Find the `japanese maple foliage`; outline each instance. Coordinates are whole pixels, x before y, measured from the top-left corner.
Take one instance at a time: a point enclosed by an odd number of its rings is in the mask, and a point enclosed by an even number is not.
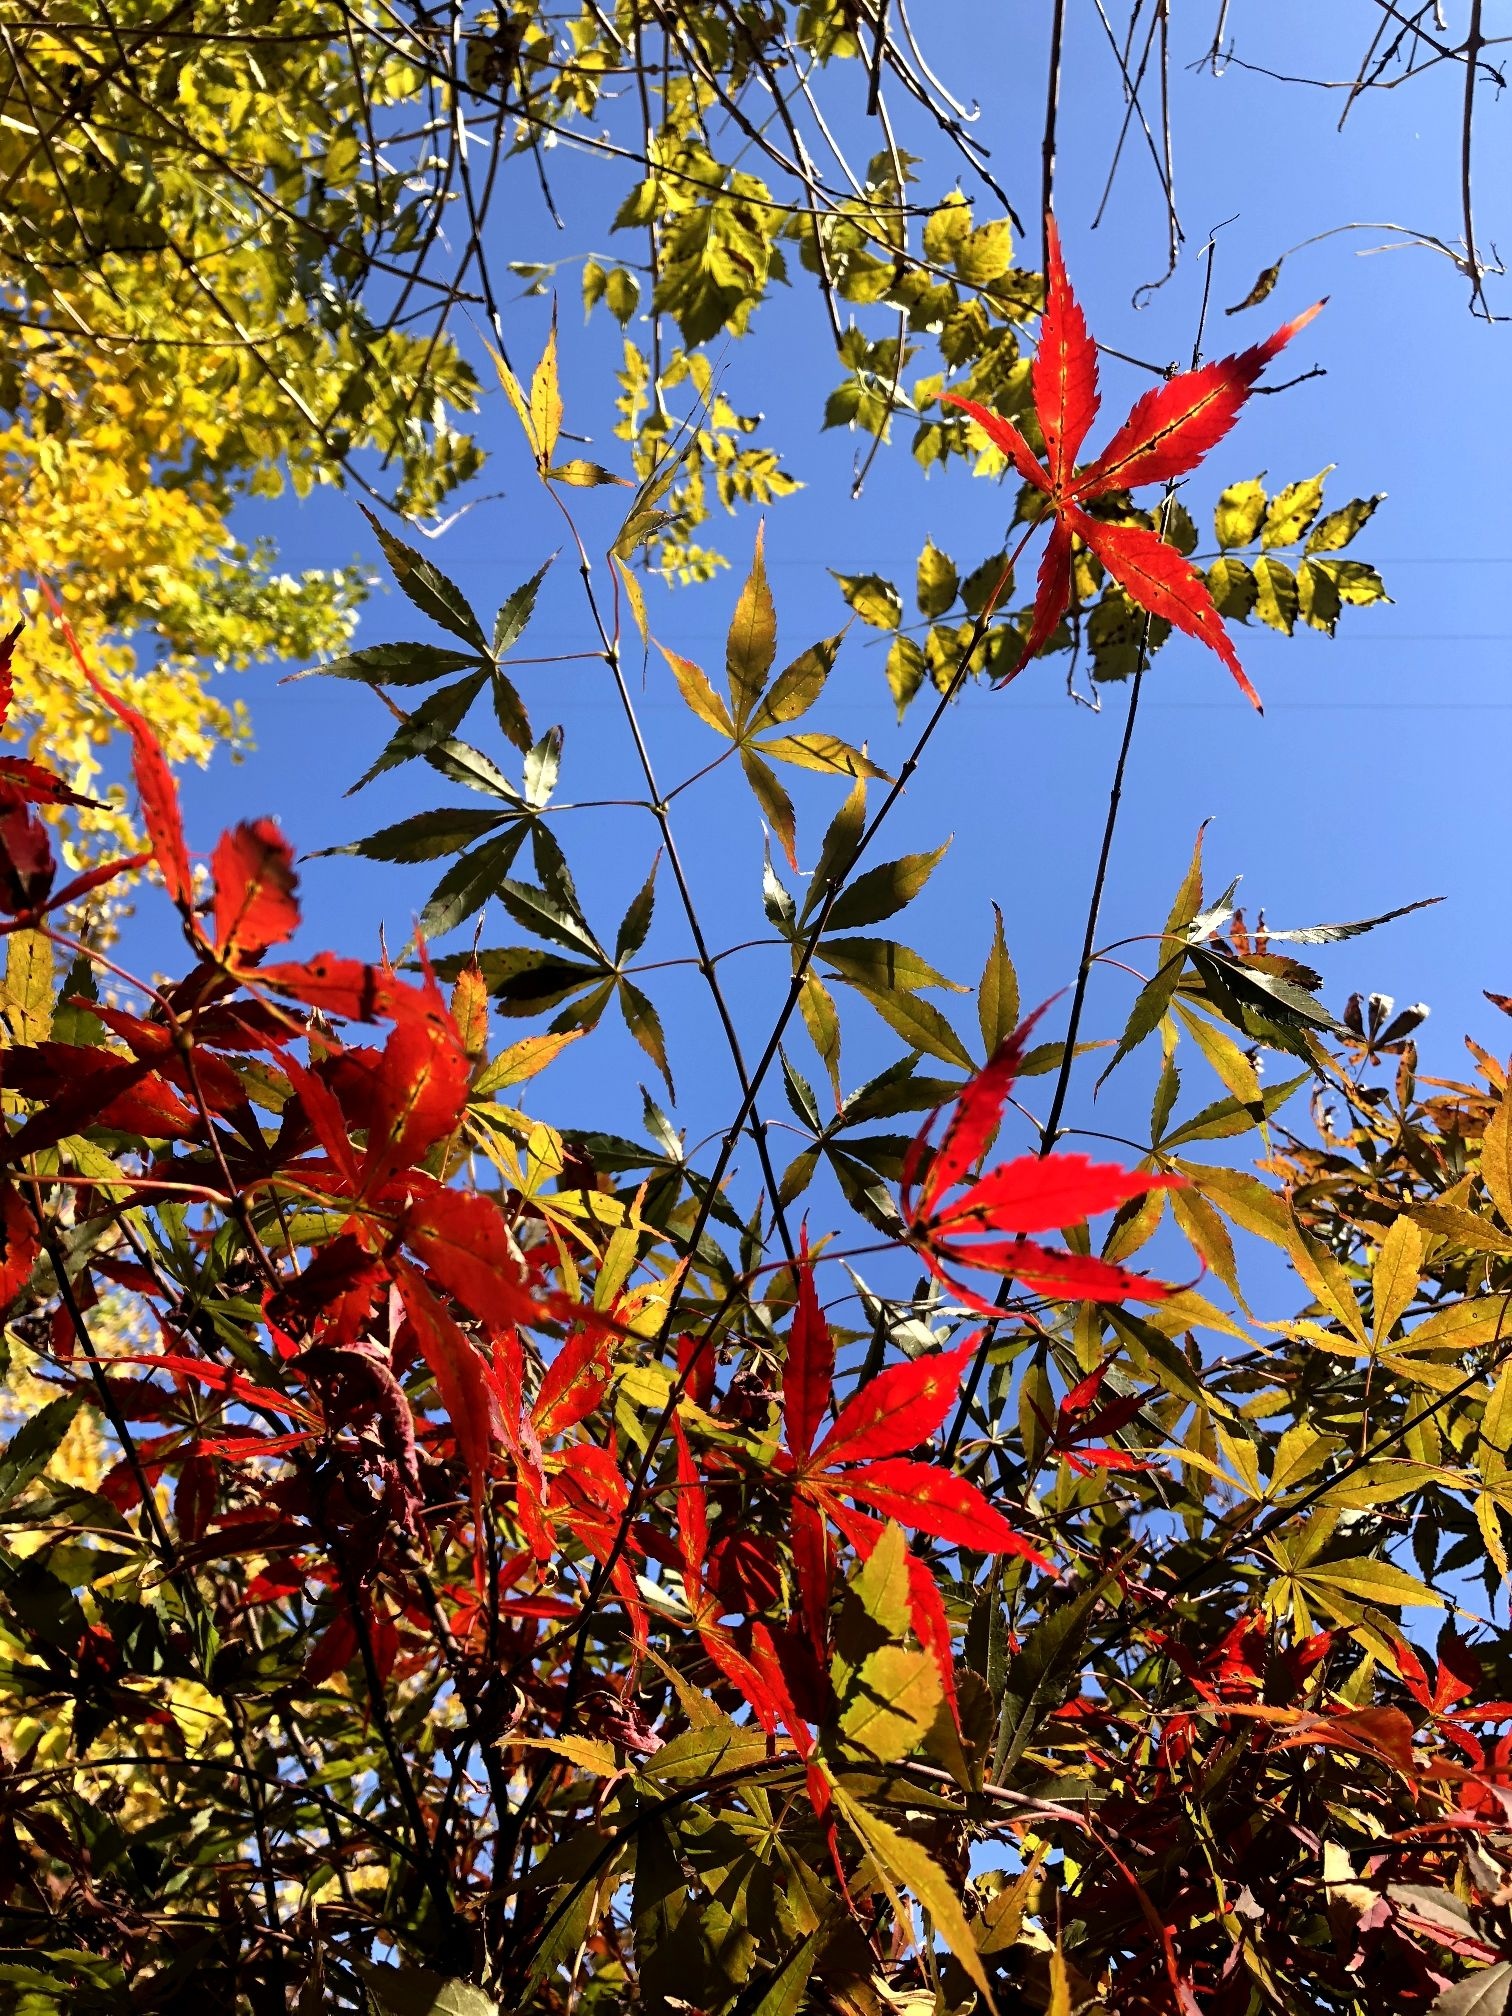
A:
[[[1047,302],[1031,376],[1034,410],[1046,451],[1042,462],[1014,422],[967,398],[945,392],[943,399],[966,413],[1005,455],[1018,474],[1043,496],[1050,523],[1028,635],[1017,662],[999,683],[1015,677],[1049,640],[1071,603],[1073,541],[1080,540],[1139,607],[1204,643],[1218,655],[1256,710],[1261,706],[1201,574],[1156,530],[1100,517],[1090,508],[1148,484],[1169,482],[1194,470],[1231,429],[1262,371],[1325,305],[1317,303],[1256,346],[1172,378],[1139,398],[1100,455],[1085,465],[1077,460],[1099,411],[1098,351],[1067,277],[1054,218],[1047,221]]]
[[[730,701],[671,651],[680,699],[727,737],[782,854],[761,879],[768,938],[715,947],[675,841],[705,770],[662,790],[607,607],[591,599],[593,654],[626,706],[643,798],[555,805],[562,730],[532,737],[505,670],[545,571],[508,595],[490,631],[433,560],[382,533],[395,584],[451,641],[374,647],[327,669],[386,690],[386,769],[414,760],[478,802],[430,806],[355,845],[385,861],[458,855],[394,956],[306,948],[294,845],[270,818],[242,820],[200,851],[151,725],[59,627],[89,696],[122,730],[153,862],[185,948],[178,978],[137,979],[87,901],[123,864],[58,885],[52,821],[71,788],[30,759],[0,757],[1,1295],[24,1417],[0,1456],[0,1978],[42,2009],[556,2016],[1004,2016],[1021,2009],[1137,2016],[1494,2011],[1512,1983],[1512,1649],[1496,1622],[1512,1505],[1512,1114],[1501,1062],[1477,1048],[1481,1084],[1419,1086],[1411,1038],[1422,1011],[1323,1007],[1323,976],[1288,954],[1368,927],[1255,928],[1205,891],[1202,837],[1163,926],[1090,960],[1138,987],[1109,1072],[1159,1038],[1149,1125],[1068,1105],[1094,991],[1077,987],[1061,1041],[1035,1044],[998,912],[968,1032],[927,997],[954,984],[910,946],[872,933],[919,895],[943,850],[884,859],[876,840],[929,736],[890,785],[852,743],[820,730],[777,734],[816,706],[841,640],[813,644],[777,674],[777,609],[759,545],[724,647]],[[1097,413],[1096,356],[1053,241],[1033,392],[1043,448],[973,407],[1054,519],[1029,653],[1058,621],[1078,540],[1135,600],[1238,661],[1193,572],[1153,531],[1117,522],[1129,489],[1177,476],[1224,436],[1263,366],[1298,328],[1150,393],[1091,464],[1078,462]],[[705,1139],[642,1091],[640,1134],[551,1124],[526,1088],[613,1005],[672,1093],[669,1029],[637,977],[682,965],[706,992],[741,1101]],[[591,925],[568,859],[588,811],[650,835],[644,877],[613,934]],[[562,414],[555,331],[527,390],[499,363],[543,484],[612,492],[595,464],[554,461]],[[841,984],[905,1047],[853,1093],[840,1077]],[[650,614],[629,557],[665,514],[655,476],[614,535],[612,581],[650,645]],[[749,1045],[726,951],[776,952],[782,1008]],[[845,782],[824,836],[804,850],[778,762]],[[1285,1102],[1309,1077],[1327,1092],[1321,1148],[1288,1133]],[[545,945],[431,942],[492,908]],[[949,207],[930,235],[990,266],[1001,247]],[[488,687],[509,773],[460,730]],[[1054,1144],[1090,1118],[1115,1145],[1098,1158]],[[687,930],[688,957],[641,956],[653,931]],[[805,1038],[830,1076],[831,1103],[803,1075]],[[539,1012],[544,1026],[495,1048],[494,1029]],[[1432,1656],[1416,1619],[1454,1603]],[[991,295],[1005,331],[1035,291]],[[814,862],[803,896],[784,886],[780,860]],[[1221,1096],[1183,1094],[1192,1053]],[[1253,1242],[1271,1249],[1261,1295],[1247,1284]],[[1016,1134],[1050,1073],[1049,1120]],[[946,600],[936,552],[919,603]]]

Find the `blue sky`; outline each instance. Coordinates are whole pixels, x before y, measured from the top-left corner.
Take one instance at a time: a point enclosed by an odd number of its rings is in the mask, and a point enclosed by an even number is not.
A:
[[[1419,249],[1355,256],[1382,236],[1354,232],[1297,254],[1265,309],[1212,324],[1210,351],[1252,341],[1323,293],[1331,301],[1287,359],[1329,375],[1252,405],[1185,495],[1200,525],[1225,482],[1267,471],[1273,488],[1334,463],[1329,499],[1389,493],[1354,551],[1382,567],[1393,605],[1345,613],[1337,640],[1243,630],[1239,647],[1268,711],[1255,718],[1212,655],[1180,639],[1160,655],[1144,696],[1101,940],[1159,927],[1201,821],[1209,818],[1210,888],[1243,873],[1242,899],[1278,926],[1369,915],[1429,894],[1448,901],[1321,957],[1334,1010],[1356,986],[1430,1003],[1424,1067],[1461,1075],[1463,1030],[1505,1050],[1507,1027],[1479,991],[1512,986],[1507,954],[1512,543],[1507,476],[1510,336],[1468,315],[1465,284],[1445,261]],[[1338,92],[1285,86],[1232,66],[1221,79],[1191,73],[1212,25],[1180,9],[1173,71],[1177,189],[1189,254],[1143,310],[1130,297],[1164,265],[1162,204],[1147,162],[1132,148],[1101,229],[1091,229],[1119,116],[1116,79],[1094,11],[1072,8],[1056,197],[1069,266],[1096,335],[1113,347],[1163,362],[1189,351],[1202,281],[1194,250],[1221,224],[1214,301],[1237,302],[1280,250],[1352,218],[1401,220],[1453,237],[1458,219],[1458,66],[1359,102],[1341,139]],[[1108,687],[1097,715],[1064,697],[1062,670],[1049,663],[1001,694],[975,689],[952,711],[875,857],[955,839],[925,898],[891,928],[957,978],[975,983],[998,901],[1029,1003],[1071,981],[1126,696]],[[768,557],[780,624],[779,662],[839,626],[846,613],[826,570],[877,570],[907,585],[926,533],[968,565],[997,548],[1013,499],[956,465],[925,480],[901,440],[878,458],[861,502],[848,498],[859,437],[818,431],[824,395],[839,379],[815,291],[796,274],[721,361],[729,396],[744,411],[761,410],[804,490],[767,514]],[[272,811],[302,850],[330,846],[458,794],[418,765],[342,801],[388,732],[379,704],[345,682],[278,683],[282,666],[241,676],[260,746],[242,765],[223,759],[184,788],[192,841],[205,847],[229,818]],[[1036,210],[1046,9],[932,0],[923,20],[936,68],[983,109],[976,129],[1022,215]],[[489,394],[480,431],[494,453],[475,507],[427,551],[488,612],[560,543],[498,394]],[[760,933],[760,815],[731,767],[678,799],[676,825],[713,939],[727,943]],[[549,164],[568,232],[552,229],[527,162],[509,168],[490,248],[495,261],[616,256],[609,229],[621,171],[557,149]],[[633,792],[630,746],[603,666],[591,662],[528,669],[520,680],[537,725],[565,725],[564,798]],[[398,939],[439,872],[336,859],[306,864],[307,945],[371,952],[381,923]],[[1272,67],[1348,77],[1375,10],[1268,0],[1231,8],[1241,55]],[[636,1126],[647,1059],[608,1024],[540,1080],[535,1105],[558,1123]],[[701,983],[685,970],[649,977],[681,1067],[676,1118],[697,1139],[729,1116],[732,1083]],[[557,825],[599,935],[610,935],[656,850],[645,813],[572,813]],[[560,276],[567,420],[610,466],[615,326],[601,313],[583,329],[573,263]],[[714,586],[652,596],[656,634],[719,676],[723,636],[756,527],[749,513],[707,528],[733,565]],[[896,730],[874,634],[855,628],[814,719],[896,763],[923,716]],[[246,510],[246,531],[274,530],[292,566],[376,559],[354,500],[327,495]],[[663,668],[635,668],[636,699],[665,789],[717,753],[713,737],[682,710]],[[563,560],[521,649],[532,656],[584,648],[588,629],[575,575]],[[759,1050],[784,983],[779,953],[751,953],[725,966],[750,1051]],[[1477,182],[1488,204],[1512,183],[1506,120],[1488,98],[1477,132]],[[848,1086],[896,1054],[897,1043],[858,1001],[846,1016]],[[1134,1133],[1148,1092],[1138,1073],[1091,1112],[1089,1068],[1072,1119]],[[358,641],[434,636],[391,591],[368,604]],[[796,790],[805,867],[839,793],[818,781]],[[1115,973],[1096,980],[1087,1030],[1116,1034],[1131,984]],[[648,959],[682,955],[687,939],[664,873]],[[549,306],[527,300],[506,311],[516,363],[534,359]],[[580,505],[585,538],[601,549],[618,519],[619,493],[597,492]],[[1105,361],[1104,427],[1149,381]],[[924,193],[942,196],[954,176],[936,143]],[[871,146],[858,107],[844,129],[863,159]],[[495,909],[484,944],[522,937]],[[1189,1107],[1216,1096],[1194,1070]]]

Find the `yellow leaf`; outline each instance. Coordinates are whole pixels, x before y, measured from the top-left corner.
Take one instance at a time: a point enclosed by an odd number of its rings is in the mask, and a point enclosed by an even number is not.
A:
[[[539,462],[548,466],[552,463],[560,430],[563,410],[558,381],[556,316],[553,308],[552,322],[546,345],[532,378],[530,393],[530,412],[535,449]]]
[[[1482,1144],[1481,1172],[1487,1189],[1504,1223],[1512,1229],[1512,1100],[1503,1095],[1486,1129]]]
[[[612,1744],[604,1740],[572,1735],[565,1735],[552,1738],[521,1738],[524,1747],[544,1749],[597,1776],[613,1777],[619,1773],[619,1767]]]
[[[1293,1219],[1286,1245],[1296,1270],[1317,1301],[1342,1324],[1361,1345],[1367,1342],[1366,1331],[1351,1287],[1342,1267],[1330,1252],[1309,1237]]]
[[[503,389],[521,423],[534,456],[539,460],[541,454],[538,437],[531,409],[519,380],[502,353],[491,345],[485,344]]]
[[[1050,1996],[1046,2016],[1072,2016],[1072,2001],[1066,1961],[1058,1938],[1050,1959]]]
[[[530,1080],[547,1067],[567,1047],[584,1033],[580,1029],[528,1037],[512,1045],[488,1063],[474,1084],[473,1097],[486,1099],[493,1093]]]
[[[599,487],[609,485],[632,487],[629,479],[611,472],[596,462],[582,458],[571,458],[565,463],[548,468],[546,474],[549,479],[563,482],[574,487]]]
[[[1385,1342],[1410,1305],[1418,1288],[1423,1262],[1423,1236],[1417,1225],[1405,1216],[1394,1220],[1381,1242],[1372,1268],[1373,1340],[1377,1346]]]

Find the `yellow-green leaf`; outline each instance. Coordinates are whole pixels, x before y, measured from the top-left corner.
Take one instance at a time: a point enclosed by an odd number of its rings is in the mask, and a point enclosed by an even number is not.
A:
[[[762,692],[775,657],[776,643],[776,615],[764,564],[764,526],[758,523],[752,567],[740,594],[727,640],[726,662],[736,727],[743,731]]]
[[[14,1041],[20,1045],[32,1045],[45,1041],[51,1033],[53,1018],[54,955],[51,942],[39,931],[27,929],[13,932],[8,938],[3,988],[5,1020]]]
[[[986,1055],[990,1057],[1017,1025],[1019,1014],[1019,985],[1015,969],[1007,948],[1001,909],[994,903],[994,928],[992,942],[977,993],[978,1018]]]
[[[630,479],[617,475],[595,462],[581,458],[571,458],[565,463],[549,468],[546,473],[550,479],[561,481],[573,487],[598,487],[608,485],[630,487]]]
[[[1293,631],[1299,608],[1299,599],[1296,578],[1288,566],[1272,557],[1263,555],[1253,564],[1256,589],[1255,613],[1269,626],[1289,636]]]
[[[474,1083],[471,1097],[486,1100],[499,1091],[530,1080],[543,1070],[569,1045],[577,1040],[585,1031],[574,1029],[528,1037],[510,1046],[487,1064]]]
[[[840,1095],[841,1030],[833,998],[817,974],[811,970],[806,973],[799,999],[799,1007],[809,1035],[830,1079],[837,1101]]]
[[[806,731],[799,734],[772,738],[754,745],[763,756],[825,774],[857,777],[886,778],[888,774],[866,756],[839,737],[819,731]]]
[[[921,614],[929,618],[941,617],[956,599],[959,583],[958,569],[952,559],[928,539],[918,559],[916,577],[916,598]]]
[[[924,651],[914,639],[900,632],[892,639],[884,669],[900,722],[924,680],[928,669]]]
[[[718,732],[732,740],[736,740],[736,729],[725,703],[701,669],[691,661],[659,645],[685,703],[696,716]]]
[[[1415,1576],[1389,1562],[1369,1557],[1354,1557],[1308,1567],[1304,1572],[1307,1582],[1321,1584],[1368,1602],[1394,1608],[1415,1605],[1443,1607],[1444,1599]]]
[[[842,1706],[840,1725],[845,1741],[880,1761],[896,1761],[911,1754],[926,1738],[944,1696],[938,1667],[932,1653],[889,1643],[871,1654],[863,1663]]]
[[[834,1796],[837,1807],[868,1853],[898,1915],[907,1920],[900,1891],[910,1890],[929,1915],[936,1930],[982,1995],[991,2011],[997,2010],[988,1978],[952,1881],[923,1848],[860,1804],[840,1783],[834,1783]]]
[[[1222,492],[1215,508],[1215,531],[1219,546],[1225,550],[1247,546],[1255,539],[1266,513],[1267,495],[1262,482],[1257,478],[1236,483]]]
[[[1321,508],[1324,481],[1334,465],[1329,465],[1316,476],[1287,486],[1272,499],[1266,513],[1261,536],[1262,546],[1267,549],[1296,543],[1312,524]]]
[[[1313,528],[1307,540],[1306,550],[1309,554],[1339,550],[1347,546],[1373,515],[1387,493],[1378,493],[1368,499],[1354,499],[1341,508],[1324,516]]]
[[[891,583],[876,575],[847,576],[831,570],[848,604],[864,623],[880,629],[896,629],[902,620],[903,606],[897,590]]]
[[[740,761],[748,781],[765,817],[781,843],[790,866],[796,870],[798,866],[796,850],[796,816],[789,796],[774,772],[748,746],[740,749]]]

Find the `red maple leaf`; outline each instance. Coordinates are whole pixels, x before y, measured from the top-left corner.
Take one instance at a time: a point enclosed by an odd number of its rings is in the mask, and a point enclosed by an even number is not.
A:
[[[913,1241],[929,1269],[961,1299],[990,1316],[1002,1313],[947,1273],[947,1263],[965,1264],[1019,1279],[1036,1293],[1067,1300],[1161,1299],[1168,1291],[1163,1285],[1098,1258],[1044,1246],[1025,1235],[1061,1228],[1157,1188],[1183,1188],[1184,1178],[1095,1163],[1081,1154],[1021,1156],[988,1170],[950,1198],[983,1157],[997,1129],[1009,1093],[1022,1064],[1028,1034],[1038,1013],[1002,1042],[982,1070],[962,1089],[939,1147],[930,1155],[932,1133],[940,1108],[928,1117],[904,1164],[899,1201]]]
[[[275,824],[266,818],[239,824],[223,833],[213,853],[215,949],[231,962],[254,957],[293,935],[300,921],[292,850]]]
[[[954,1350],[931,1354],[886,1369],[851,1395],[822,1439],[814,1440],[834,1378],[834,1342],[815,1295],[805,1241],[798,1268],[799,1298],[789,1343],[783,1390],[784,1419],[794,1499],[793,1537],[800,1585],[810,1566],[824,1559],[823,1522],[826,1517],[846,1531],[844,1499],[855,1501],[904,1526],[976,1552],[1021,1554],[1044,1568],[1051,1566],[1026,1538],[1015,1531],[975,1485],[951,1471],[906,1455],[933,1437],[957,1398],[961,1380],[978,1344],[974,1336]],[[820,1607],[811,1591],[803,1592],[810,1615]]]
[[[1046,447],[1042,463],[1013,422],[951,392],[942,399],[966,412],[1009,459],[1021,477],[1045,496],[1051,519],[1050,538],[1041,562],[1029,636],[1006,684],[1045,645],[1070,604],[1073,539],[1080,539],[1134,603],[1214,649],[1258,711],[1260,704],[1200,573],[1159,534],[1142,526],[1105,523],[1089,515],[1085,507],[1103,498],[1187,473],[1228,433],[1263,369],[1320,310],[1321,301],[1256,346],[1166,381],[1138,399],[1100,457],[1080,467],[1076,459],[1099,409],[1097,351],[1067,277],[1053,218],[1048,221],[1048,297],[1031,378],[1034,409]]]

